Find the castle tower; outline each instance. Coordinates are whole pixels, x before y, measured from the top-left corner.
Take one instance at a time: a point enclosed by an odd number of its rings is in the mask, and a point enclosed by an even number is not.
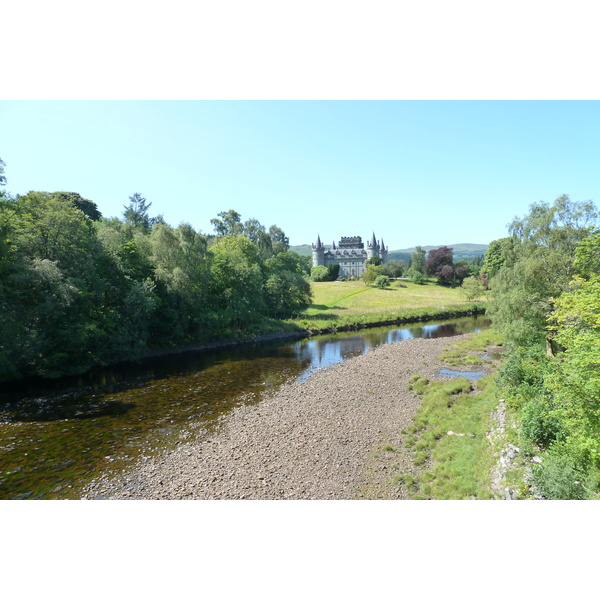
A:
[[[312,254],[313,266],[325,266],[325,260],[324,258],[325,248],[320,239],[320,235],[318,236],[316,244],[312,244]]]
[[[367,245],[367,260],[377,257],[380,258],[379,251],[380,251],[380,247],[377,243],[374,232],[373,232],[371,240]]]
[[[385,247],[384,242],[382,237],[381,241],[380,256],[382,263],[386,263],[387,261],[388,252],[388,248]]]

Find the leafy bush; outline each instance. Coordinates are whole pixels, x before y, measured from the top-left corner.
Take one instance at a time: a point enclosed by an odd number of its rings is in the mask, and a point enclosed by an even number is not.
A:
[[[424,284],[426,279],[424,274],[417,270],[411,268],[407,271],[406,276],[411,278],[411,282],[419,285],[423,285]]]
[[[366,268],[362,275],[362,279],[364,283],[368,286],[373,285],[378,277],[381,276],[381,267],[376,266],[368,263]]]
[[[544,382],[544,377],[549,367],[544,347],[538,345],[534,345],[526,348],[520,347],[510,354],[499,372],[499,381],[502,386],[506,386],[510,388],[512,392],[516,392],[520,388],[524,386],[542,390]]]
[[[375,286],[381,289],[385,289],[385,288],[390,286],[390,278],[384,275],[379,275],[375,280]]]
[[[464,279],[461,286],[464,293],[467,301],[472,301],[477,299],[481,297],[484,291],[484,287],[482,281],[476,277],[472,276]]]
[[[320,265],[312,267],[311,272],[311,281],[318,282],[329,281],[329,271],[327,267]]]
[[[542,463],[533,468],[533,482],[545,498],[553,500],[582,500],[588,497],[588,490],[592,482],[581,462],[563,452],[561,447],[556,447],[546,453]]]
[[[327,270],[328,268],[329,281],[336,281],[339,275],[340,267],[339,263],[332,263],[328,265]]]
[[[551,443],[557,439],[561,428],[558,419],[550,414],[550,407],[538,398],[525,403],[521,412],[521,432],[524,438],[528,441],[539,446],[548,447]]]

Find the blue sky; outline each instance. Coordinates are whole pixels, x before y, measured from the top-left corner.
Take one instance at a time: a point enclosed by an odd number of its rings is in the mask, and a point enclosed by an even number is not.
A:
[[[73,191],[96,202],[104,216],[120,216],[129,196],[138,191],[152,203],[151,214],[162,214],[172,226],[186,220],[203,233],[213,233],[209,220],[222,211],[234,209],[244,218],[256,218],[266,226],[277,224],[287,233],[292,244],[311,243],[319,233],[326,244],[343,236],[370,236],[373,230],[392,250],[419,245],[489,242],[506,234],[506,226],[514,216],[526,214],[530,202],[551,201],[565,192],[575,201],[591,200],[600,205],[600,104],[595,101],[34,101],[0,101],[0,157],[6,162],[7,191],[24,194],[30,190]]]

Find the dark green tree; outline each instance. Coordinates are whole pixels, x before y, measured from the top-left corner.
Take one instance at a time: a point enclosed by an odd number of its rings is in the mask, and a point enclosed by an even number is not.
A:
[[[102,216],[101,212],[98,209],[97,205],[92,201],[81,197],[80,194],[73,192],[55,192],[52,196],[58,199],[70,201],[74,206],[80,210],[93,221],[98,221]]]
[[[258,319],[265,314],[265,308],[262,289],[263,285],[263,280],[258,248],[244,235],[223,236],[211,249],[212,256],[211,267],[211,282],[210,297],[214,308],[218,313],[227,327],[238,331]]]
[[[136,228],[146,231],[149,230],[153,223],[153,221],[148,212],[152,204],[147,202],[147,200],[138,193],[135,193],[129,197],[130,202],[129,205],[124,206],[125,209],[123,215],[125,222]]]
[[[266,262],[268,277],[265,283],[265,299],[269,310],[269,314],[273,316],[283,318],[292,316],[298,313],[309,305],[312,297],[310,284],[305,274],[303,262],[300,256],[294,252],[280,252]]]
[[[336,281],[339,275],[340,267],[339,263],[332,263],[327,266],[329,275],[329,281]]]

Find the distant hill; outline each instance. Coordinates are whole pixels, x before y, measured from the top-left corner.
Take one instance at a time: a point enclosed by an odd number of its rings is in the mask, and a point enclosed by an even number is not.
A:
[[[435,246],[422,246],[423,250],[428,251],[433,250],[445,245],[453,249],[454,262],[463,259],[468,261],[483,255],[487,251],[488,245],[478,244],[463,243],[461,244],[442,244]],[[388,256],[388,260],[402,260],[406,262],[410,261],[411,256],[415,251],[415,247],[411,248],[389,251]]]
[[[463,243],[461,244],[445,244],[453,249],[454,259],[456,261],[461,259],[470,260],[482,255],[487,251],[488,245],[478,244]],[[389,251],[388,254],[388,260],[400,260],[408,263],[416,248],[411,248]],[[290,250],[294,251],[303,256],[312,256],[312,246],[309,244],[302,244],[304,245],[290,246]],[[436,246],[421,246],[426,251],[436,249],[444,245],[444,243]]]
[[[308,244],[302,244],[304,245],[290,246],[289,251],[293,251],[302,256],[312,256],[312,245]]]

